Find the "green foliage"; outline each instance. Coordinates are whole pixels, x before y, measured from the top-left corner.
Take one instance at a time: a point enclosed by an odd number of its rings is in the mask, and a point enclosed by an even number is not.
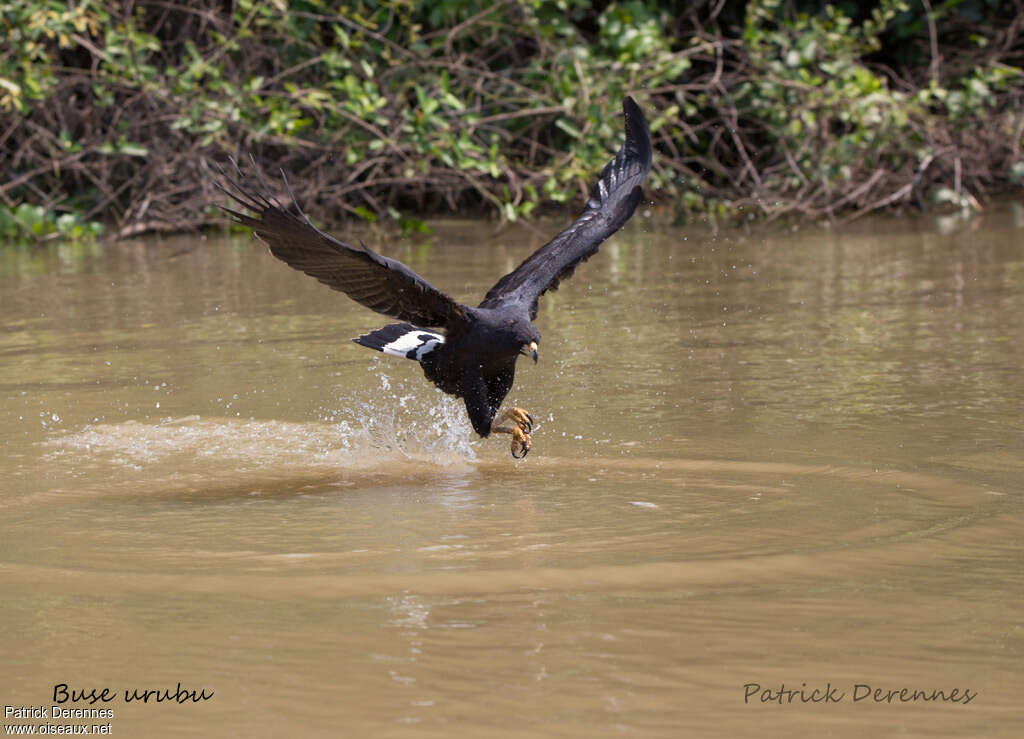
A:
[[[824,5],[806,0],[731,0],[704,6],[670,0],[629,0],[598,6],[578,0],[466,0],[238,1],[177,4],[145,0],[124,4],[101,0],[0,0],[0,167],[0,207],[44,199],[44,211],[74,201],[88,214],[115,221],[121,234],[191,225],[209,219],[207,205],[219,200],[199,162],[250,151],[271,173],[284,168],[303,207],[325,220],[353,217],[414,232],[425,226],[407,213],[482,208],[509,220],[531,216],[543,203],[575,203],[623,136],[617,102],[633,93],[649,113],[658,151],[649,187],[679,211],[830,214],[843,208],[864,209],[916,199],[922,190],[949,190],[958,196],[1019,180],[1021,140],[1019,41],[999,34],[1006,13],[985,0],[934,3],[935,38],[922,5],[884,0],[869,15],[853,17],[857,5]],[[957,62],[938,66],[930,48],[949,39],[968,46],[938,57]],[[905,64],[899,78],[879,57]]]
[[[890,90],[885,79],[865,65],[864,57],[880,48],[879,35],[906,4],[901,0],[884,0],[863,25],[854,27],[850,18],[829,5],[822,15],[801,14],[783,21],[777,20],[779,0],[758,0],[749,4],[744,38],[753,70],[736,92],[737,106],[762,124],[771,145],[787,155],[794,165],[771,174],[761,185],[765,190],[798,191],[803,182],[836,184],[849,183],[865,166],[872,170],[880,166],[899,168],[924,143],[906,128],[909,118],[920,115],[920,107],[903,93]]]
[[[78,44],[81,37],[96,36],[107,17],[98,4],[87,0],[76,6],[56,0],[39,0],[28,2],[14,0],[14,2],[0,2],[0,49],[8,49],[0,54],[0,112],[18,111],[22,113],[28,112],[33,102],[43,100],[53,91],[57,81],[57,73],[53,66],[54,50],[69,49]]]
[[[869,60],[882,48],[882,37],[909,6],[904,0],[883,0],[859,26],[835,6],[828,5],[818,14],[784,12],[780,0],[753,0],[748,4],[743,40],[749,67],[744,79],[729,93],[729,101],[737,111],[737,119],[751,127],[752,156],[759,164],[749,169],[755,198],[771,201],[764,210],[795,208],[807,213],[829,213],[842,206],[873,207],[862,195],[878,195],[864,181],[901,179],[900,188],[875,202],[882,205],[913,195],[913,180],[945,150],[948,155],[952,136],[983,136],[999,106],[998,93],[1021,89],[1022,70],[995,62],[971,68],[964,76],[932,81],[918,91],[895,89],[891,78]],[[1013,124],[1020,114],[997,115],[1011,143]]]
[[[84,222],[80,216],[70,213],[59,214],[46,211],[43,207],[24,204],[11,208],[0,206],[0,240],[16,244],[31,244],[58,238],[67,241],[90,241],[102,234],[103,225],[95,222]]]

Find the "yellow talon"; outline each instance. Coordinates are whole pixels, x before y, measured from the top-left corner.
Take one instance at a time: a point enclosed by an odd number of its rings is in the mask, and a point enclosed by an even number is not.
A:
[[[513,407],[492,422],[491,433],[506,433],[512,435],[511,453],[514,458],[521,459],[527,455],[532,447],[532,439],[530,435],[533,428],[533,420],[531,415],[523,409]],[[512,420],[516,424],[513,426],[501,426],[500,424],[508,419]]]
[[[517,426],[512,429],[511,455],[518,460],[526,457],[532,447],[532,437],[527,433],[523,432],[521,428]],[[521,454],[517,454],[517,450],[521,450]]]

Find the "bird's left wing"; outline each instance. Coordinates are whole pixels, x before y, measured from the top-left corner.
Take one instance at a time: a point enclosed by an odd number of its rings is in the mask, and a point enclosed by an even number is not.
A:
[[[630,96],[623,100],[626,138],[622,147],[601,172],[584,210],[574,223],[537,251],[490,289],[480,307],[495,307],[511,303],[528,303],[532,319],[536,317],[538,299],[545,291],[557,289],[560,281],[569,277],[579,263],[596,253],[600,244],[619,229],[631,217],[642,198],[642,184],[649,172],[652,160],[652,151],[648,126],[642,110]]]
[[[267,187],[253,161],[253,167],[259,180],[259,188],[250,183],[232,159],[236,175],[233,179],[220,170],[226,185],[215,183],[219,189],[245,208],[256,213],[255,217],[223,207],[237,222],[252,229],[269,247],[274,256],[336,290],[343,292],[367,308],[420,327],[449,328],[466,321],[466,308],[432,286],[402,263],[376,253],[363,244],[358,249],[340,241],[314,227],[295,202],[294,211],[283,206]]]

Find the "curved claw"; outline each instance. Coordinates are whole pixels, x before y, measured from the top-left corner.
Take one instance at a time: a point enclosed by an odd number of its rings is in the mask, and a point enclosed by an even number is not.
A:
[[[508,413],[509,417],[513,419],[518,427],[522,430],[524,434],[529,434],[533,431],[534,422],[532,417],[528,412],[521,408],[513,407]]]
[[[528,433],[524,433],[518,426],[513,429],[513,437],[510,448],[511,455],[516,459],[523,459],[529,452],[532,447],[532,440]],[[521,453],[517,454],[518,449]]]

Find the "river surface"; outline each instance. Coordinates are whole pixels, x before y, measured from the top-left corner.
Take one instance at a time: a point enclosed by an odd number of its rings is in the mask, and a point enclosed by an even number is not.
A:
[[[521,361],[512,400],[537,420],[530,456],[513,461],[506,437],[475,439],[461,405],[427,385],[414,362],[374,353],[349,340],[388,321],[275,260],[248,235],[0,250],[0,704],[52,708],[55,685],[114,697],[62,706],[110,709],[113,718],[4,719],[5,724],[107,724],[119,736],[584,737],[607,736],[1024,737],[1024,209],[1006,203],[978,216],[884,218],[828,227],[678,230],[640,214],[556,292],[542,298],[540,364]],[[429,234],[380,246],[459,299],[472,303],[562,224],[495,231],[493,224],[440,224]],[[165,690],[188,702],[125,701],[125,691]]]

